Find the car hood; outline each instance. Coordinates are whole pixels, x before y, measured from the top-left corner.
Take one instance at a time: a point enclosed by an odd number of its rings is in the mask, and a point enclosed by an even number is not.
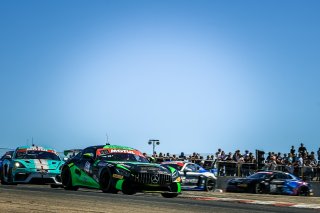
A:
[[[21,159],[17,160],[17,159],[13,161],[16,162],[18,162],[24,165],[26,168],[31,169],[57,169],[62,165],[63,161],[52,160],[42,159]]]
[[[170,174],[172,173],[170,168],[167,168],[162,166],[158,164],[149,163],[131,162],[107,162],[113,164],[118,168],[121,168],[129,170],[133,172],[142,173],[155,173]]]

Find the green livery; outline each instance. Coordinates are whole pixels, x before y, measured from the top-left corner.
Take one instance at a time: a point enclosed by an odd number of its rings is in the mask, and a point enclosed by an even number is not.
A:
[[[16,149],[11,156],[7,156],[3,162],[1,176],[1,183],[4,184],[34,183],[51,184],[52,188],[61,185],[61,176],[60,178],[61,169],[64,163],[60,158],[56,151],[51,148],[47,148],[36,146],[21,146]]]
[[[137,192],[159,192],[163,196],[168,198],[175,197],[181,192],[181,188],[180,184],[181,180],[178,171],[173,168],[167,168],[158,164],[150,163],[140,151],[129,147],[114,145],[100,145],[98,146],[92,146],[88,147],[71,159],[66,162],[62,169],[61,175],[63,187],[68,190],[76,190],[80,187],[83,187],[99,189],[107,193],[117,193],[119,190],[126,194],[134,194]]]

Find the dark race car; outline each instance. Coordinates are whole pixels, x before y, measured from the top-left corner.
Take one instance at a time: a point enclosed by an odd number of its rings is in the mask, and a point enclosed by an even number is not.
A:
[[[12,154],[13,156],[14,151],[7,151],[0,159],[0,178],[2,173],[3,167],[2,169],[3,161],[7,158],[11,158]]]
[[[245,178],[238,178],[230,179],[227,184],[226,191],[229,192],[239,192],[256,193],[258,194],[263,193],[274,194],[293,195],[297,195],[306,196],[313,195],[312,190],[310,184],[293,175],[289,173],[278,171],[262,171],[254,174]]]
[[[157,164],[150,163],[140,151],[129,147],[112,145],[100,145],[98,146],[92,146],[85,149],[74,157],[66,162],[62,169],[61,175],[63,187],[67,190],[76,190],[80,187],[83,187],[99,189],[108,193],[116,193],[121,190],[124,194],[133,194],[137,192],[157,192],[161,193],[163,197],[171,198],[177,196],[181,191],[180,183],[181,179],[177,170],[171,167],[167,168]]]
[[[169,161],[165,162],[162,162],[162,165],[172,167],[178,170],[181,177],[181,188],[184,190],[195,190],[210,191],[214,191],[216,187],[216,183],[217,179],[213,172],[214,171],[207,170],[196,164],[195,163],[179,161]]]

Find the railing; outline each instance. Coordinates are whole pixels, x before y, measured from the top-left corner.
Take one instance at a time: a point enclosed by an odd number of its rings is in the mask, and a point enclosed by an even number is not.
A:
[[[215,166],[216,166],[218,172],[217,173],[218,176],[232,176],[245,177],[250,175],[257,171],[257,165],[253,163],[242,163],[232,162],[218,161]],[[273,169],[275,170],[287,172],[308,181],[320,181],[320,166],[292,166],[278,165]],[[267,165],[263,167],[262,166],[261,170],[268,170],[269,166]]]
[[[246,177],[254,173],[259,170],[270,170],[270,165],[266,164],[257,166],[257,164],[253,163],[246,163],[230,161],[217,161],[213,160],[193,159],[174,159],[176,160],[192,162],[200,165],[207,170],[214,171],[216,176],[227,176],[242,177]],[[290,173],[305,180],[311,181],[320,181],[320,166],[302,166],[304,167],[296,166],[292,166],[278,165],[273,168],[274,170],[282,171]],[[168,158],[156,158],[156,163],[173,160]]]
[[[253,163],[242,163],[232,162],[222,161],[218,161],[216,162],[217,174],[219,176],[232,176],[245,177],[250,175],[254,173],[257,169],[257,165]]]

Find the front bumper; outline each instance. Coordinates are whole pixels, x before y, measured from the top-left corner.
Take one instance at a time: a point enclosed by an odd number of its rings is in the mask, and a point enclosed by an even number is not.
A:
[[[60,171],[49,171],[51,170],[40,172],[30,171],[23,169],[18,169],[20,170],[16,170],[13,174],[13,182],[18,183],[25,183],[44,184],[53,184],[60,185],[62,184],[61,181]]]

